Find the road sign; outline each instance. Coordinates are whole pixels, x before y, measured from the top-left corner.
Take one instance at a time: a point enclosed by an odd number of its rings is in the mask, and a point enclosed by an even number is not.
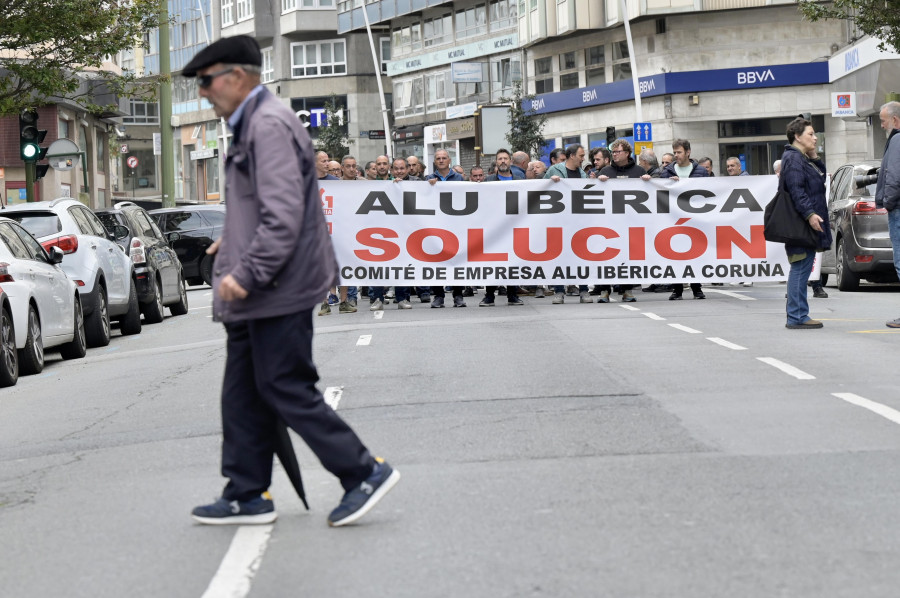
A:
[[[128,167],[133,169],[137,167],[138,165],[138,158],[134,156],[129,156],[126,162],[127,162]]]
[[[643,149],[653,150],[653,142],[643,142],[635,141],[634,148],[634,153],[638,157]]]
[[[637,123],[634,123],[634,140],[637,142],[648,142],[652,141],[652,125],[648,122],[643,122]]]
[[[128,145],[126,144],[121,144],[120,147],[120,153],[123,154],[127,154],[128,152]]]

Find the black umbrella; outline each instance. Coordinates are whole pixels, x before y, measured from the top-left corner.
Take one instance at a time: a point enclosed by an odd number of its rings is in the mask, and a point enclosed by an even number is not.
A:
[[[307,502],[304,489],[299,465],[286,424],[280,418],[276,426],[275,452],[297,493],[307,510],[309,510],[309,506]]]

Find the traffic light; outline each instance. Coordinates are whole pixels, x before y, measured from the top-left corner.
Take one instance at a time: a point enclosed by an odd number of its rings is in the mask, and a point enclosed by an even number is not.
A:
[[[607,147],[611,147],[611,146],[616,139],[616,128],[613,126],[607,126],[606,129],[606,135]]]
[[[20,140],[20,155],[21,159],[27,162],[36,162],[42,160],[46,154],[47,148],[41,148],[40,144],[47,134],[47,130],[39,130],[37,127],[38,115],[37,111],[33,109],[22,111],[19,118]]]
[[[50,165],[48,164],[35,164],[35,181],[39,180],[48,172]],[[42,151],[46,152],[46,148]]]

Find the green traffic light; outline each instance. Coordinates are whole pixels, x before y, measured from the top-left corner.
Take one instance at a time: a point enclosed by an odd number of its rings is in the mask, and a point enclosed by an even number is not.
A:
[[[21,148],[21,155],[24,160],[32,160],[36,158],[41,148],[35,143],[29,143],[27,144],[23,144]]]

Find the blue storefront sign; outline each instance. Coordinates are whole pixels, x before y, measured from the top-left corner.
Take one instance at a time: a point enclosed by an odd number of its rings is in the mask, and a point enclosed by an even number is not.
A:
[[[640,78],[638,87],[641,97],[651,97],[668,94],[694,93],[699,92],[798,86],[829,83],[828,62],[808,63],[738,68],[666,73]],[[531,102],[531,107],[538,113],[548,113],[631,100],[635,97],[630,79],[617,82],[558,92],[538,95]],[[523,108],[529,108],[528,101],[523,101]]]

